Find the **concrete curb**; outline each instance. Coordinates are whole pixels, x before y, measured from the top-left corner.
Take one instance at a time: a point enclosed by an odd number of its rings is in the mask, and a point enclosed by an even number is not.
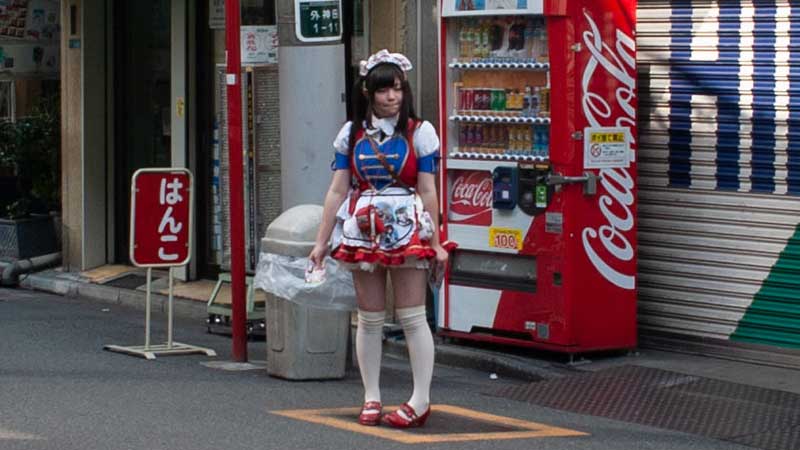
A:
[[[19,284],[24,288],[52,293],[70,298],[82,298],[114,305],[121,305],[143,311],[145,310],[146,292],[100,285],[81,281],[76,279],[66,279],[60,278],[52,272],[46,273],[31,274]],[[200,302],[179,297],[173,297],[174,317],[205,321],[208,316],[205,302]],[[151,293],[151,307],[153,312],[166,314],[168,306],[168,296]]]
[[[436,337],[436,364],[478,370],[504,378],[510,378],[531,382],[568,376],[569,371],[542,361],[517,357],[483,349],[479,350],[446,343],[443,339]],[[119,288],[90,283],[74,276],[52,271],[45,271],[28,275],[20,284],[24,288],[52,293],[70,298],[82,298],[114,305],[121,305],[144,311],[146,295],[144,291]],[[208,316],[205,303],[181,298],[174,297],[174,313],[176,317],[193,320],[200,320],[204,323]],[[407,359],[408,357],[405,340],[400,337],[393,336],[386,339],[383,346],[385,354]],[[164,295],[152,293],[152,311],[159,313],[166,313],[168,298]]]
[[[435,359],[437,364],[481,371],[496,375],[502,378],[510,378],[530,382],[535,382],[544,380],[564,377],[575,373],[557,367],[545,362],[525,359],[490,351],[473,349],[445,343],[442,339],[435,337],[436,354]],[[385,354],[408,359],[405,339],[389,338],[384,341],[383,349]]]

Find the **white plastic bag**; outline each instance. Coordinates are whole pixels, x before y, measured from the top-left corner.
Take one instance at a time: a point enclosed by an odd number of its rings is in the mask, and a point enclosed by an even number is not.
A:
[[[254,281],[256,287],[276,296],[303,306],[327,309],[352,311],[356,309],[356,301],[351,272],[329,257],[324,258],[325,273],[323,281],[307,282],[306,277],[309,261],[307,257],[293,257],[261,252]]]

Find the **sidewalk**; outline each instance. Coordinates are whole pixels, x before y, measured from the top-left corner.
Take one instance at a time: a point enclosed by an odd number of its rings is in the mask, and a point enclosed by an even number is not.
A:
[[[511,378],[530,382],[558,379],[582,373],[592,373],[627,366],[657,369],[756,387],[800,394],[800,371],[796,370],[752,364],[684,353],[668,352],[644,348],[632,353],[606,353],[585,355],[571,364],[565,355],[534,350],[465,342],[454,343],[437,337],[436,356],[437,364],[469,368],[486,373],[487,377]],[[22,287],[73,297],[80,297],[97,301],[144,309],[145,290],[114,287],[102,284],[117,279],[137,269],[123,266],[108,266],[100,270],[79,274],[48,270],[28,275],[22,282]],[[176,316],[196,320],[203,325],[208,317],[206,303],[215,283],[207,280],[176,284],[174,309]],[[389,337],[384,343],[385,354],[406,358],[405,342],[401,339]],[[153,288],[152,305],[154,311],[166,311],[167,298],[164,283]]]

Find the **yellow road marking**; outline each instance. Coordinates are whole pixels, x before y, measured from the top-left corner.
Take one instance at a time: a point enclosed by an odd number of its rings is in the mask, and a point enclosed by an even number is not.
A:
[[[469,433],[411,434],[406,432],[382,426],[375,427],[361,426],[355,420],[361,408],[344,408],[270,411],[273,414],[341,429],[409,444],[487,440],[529,439],[534,438],[587,436],[587,433],[513,418],[480,412],[450,405],[433,405],[431,411],[464,417],[479,421],[515,427],[520,430],[503,432]],[[346,420],[335,416],[351,415],[354,419]],[[399,406],[392,406],[385,409],[394,410]]]

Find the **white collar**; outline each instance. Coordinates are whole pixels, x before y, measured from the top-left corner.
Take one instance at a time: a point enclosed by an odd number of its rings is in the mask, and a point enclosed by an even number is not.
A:
[[[372,128],[365,126],[365,130],[367,134],[372,135],[382,131],[385,136],[393,136],[395,132],[395,128],[399,119],[399,114],[394,116],[385,118],[378,118],[373,115],[370,116],[372,124]]]

